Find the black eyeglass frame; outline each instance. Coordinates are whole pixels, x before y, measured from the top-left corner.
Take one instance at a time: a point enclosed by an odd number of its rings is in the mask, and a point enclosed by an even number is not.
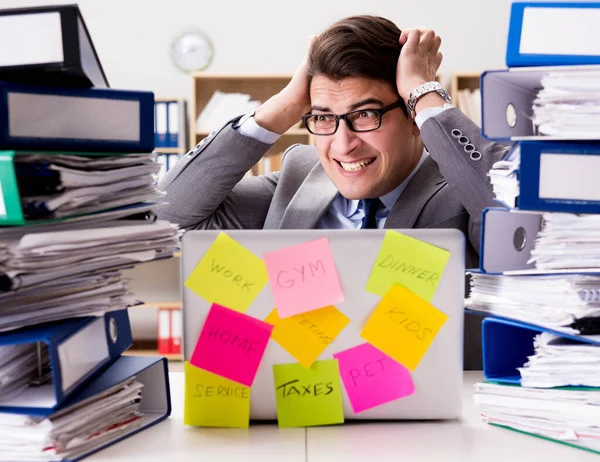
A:
[[[391,110],[404,106],[404,102],[401,97],[399,100],[389,105],[382,108],[365,108],[352,111],[339,115],[329,113],[315,114],[309,113],[302,116],[302,121],[306,129],[312,134],[318,136],[328,136],[336,133],[339,127],[340,120],[344,120],[349,130],[359,133],[374,131],[380,128],[382,124],[383,115]],[[348,117],[352,114],[359,113],[366,111],[379,112],[379,124],[377,127],[364,130],[358,130],[354,128]],[[309,127],[307,121],[310,118],[317,116],[330,116],[334,118],[335,122],[335,126],[332,132],[328,133],[314,133]]]

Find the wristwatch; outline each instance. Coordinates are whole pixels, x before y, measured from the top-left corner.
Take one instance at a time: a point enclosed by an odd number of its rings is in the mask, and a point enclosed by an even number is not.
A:
[[[438,93],[447,103],[451,103],[451,99],[447,92],[444,89],[439,82],[435,81],[431,81],[423,84],[417,87],[411,91],[407,105],[409,111],[412,118],[414,119],[416,115],[415,110],[416,104],[419,99],[423,96],[434,91]]]

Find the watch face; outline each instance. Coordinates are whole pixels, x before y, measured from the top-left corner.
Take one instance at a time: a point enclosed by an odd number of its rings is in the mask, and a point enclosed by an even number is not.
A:
[[[171,58],[174,64],[180,69],[185,72],[200,71],[206,69],[211,62],[213,57],[213,48],[212,44],[206,35],[198,31],[191,31],[183,34],[178,37],[172,42],[170,52]]]

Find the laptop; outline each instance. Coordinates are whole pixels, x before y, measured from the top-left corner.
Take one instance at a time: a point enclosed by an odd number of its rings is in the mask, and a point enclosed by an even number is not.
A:
[[[449,316],[417,367],[411,374],[415,389],[415,394],[354,414],[343,386],[343,403],[345,419],[404,420],[454,419],[458,417],[461,412],[463,368],[463,336],[465,273],[465,237],[458,229],[401,229],[395,231],[448,250],[450,255],[431,304]],[[359,332],[382,297],[364,290],[387,230],[205,230],[187,232],[182,239],[182,281],[186,280],[220,233],[224,233],[260,257],[269,252],[321,238],[328,238],[344,295],[344,301],[334,305],[350,319],[349,323],[317,359],[333,359],[334,353],[365,343]],[[271,338],[268,344],[251,388],[250,420],[277,420],[276,398],[272,365],[297,363],[294,357]],[[183,349],[185,361],[190,360],[211,304],[183,284],[182,290],[183,312]],[[244,314],[265,320],[276,305],[268,282]]]

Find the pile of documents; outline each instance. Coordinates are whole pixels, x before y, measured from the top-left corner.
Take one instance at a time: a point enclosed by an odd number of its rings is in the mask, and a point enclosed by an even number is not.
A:
[[[600,276],[575,274],[529,275],[508,275],[471,272],[471,294],[464,304],[468,309],[494,315],[535,324],[569,333],[587,333],[593,326],[600,331]]]
[[[488,172],[488,176],[492,185],[496,200],[506,207],[511,208],[517,207],[517,202],[520,191],[519,178],[518,174],[520,165],[520,149],[517,144],[506,158],[493,164],[492,169]]]
[[[600,215],[580,215],[564,213],[543,213],[543,226],[536,239],[534,248],[531,252],[531,261],[539,270],[573,270],[580,269],[586,272],[600,269]]]
[[[140,412],[140,402],[143,385],[133,377],[103,392],[91,397],[89,400],[65,407],[59,411],[43,417],[27,415],[0,413],[0,426],[2,430],[0,437],[0,461],[13,461],[18,460],[39,461],[72,459],[93,448],[120,437],[140,427],[144,416]]]
[[[130,290],[121,270],[157,259],[170,258],[179,247],[179,226],[156,219],[156,211],[165,195],[155,184],[159,167],[152,152],[154,140],[154,96],[151,92],[94,89],[86,88],[71,88],[73,74],[82,73],[81,63],[96,64],[99,74],[101,69],[77,5],[31,9],[0,10],[0,19],[22,24],[41,16],[52,16],[53,37],[58,38],[73,61],[52,69],[53,79],[40,79],[47,83],[28,87],[32,74],[45,72],[45,62],[8,70],[14,80],[1,83],[0,111],[0,163],[2,178],[0,188],[0,461],[38,461],[78,459],[164,419],[170,414],[167,367],[165,358],[120,357],[133,343],[127,308],[140,302]],[[18,97],[29,98],[26,110],[18,106]],[[0,72],[7,67],[0,51]]]
[[[600,387],[600,348],[596,345],[582,342],[569,338],[560,336],[547,332],[542,332],[535,337],[534,342],[535,354],[529,357],[528,361],[519,370],[521,377],[521,385],[525,387],[548,388],[570,386],[593,387]]]
[[[498,384],[491,382],[476,384],[474,400],[484,422],[508,428],[596,451],[600,450],[600,392],[595,388],[573,389],[540,389]]]
[[[576,70],[558,70],[550,72],[541,79],[542,88],[538,93],[534,101],[533,110],[533,122],[540,135],[567,137],[575,139],[582,138],[597,138],[600,130],[600,70],[596,68],[592,69],[583,68]]]
[[[15,158],[15,168],[23,211],[26,218],[31,220],[43,218],[57,218],[91,213],[158,198],[164,195],[156,188],[154,176],[161,167],[154,162],[152,154],[133,154],[125,156],[102,156],[35,153],[21,155]]]

